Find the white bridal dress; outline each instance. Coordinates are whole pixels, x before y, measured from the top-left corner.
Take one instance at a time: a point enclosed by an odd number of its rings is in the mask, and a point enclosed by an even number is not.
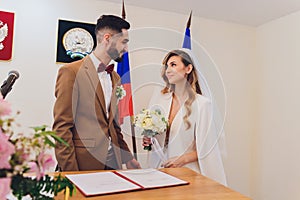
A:
[[[151,152],[149,163],[150,167],[156,168],[160,168],[162,163],[168,159],[173,157],[177,157],[183,154],[196,150],[198,157],[198,161],[190,163],[185,166],[224,185],[227,185],[221,154],[219,146],[220,132],[215,126],[216,126],[211,98],[206,82],[200,72],[197,71],[201,89],[204,96],[197,94],[194,102],[192,103],[191,108],[192,112],[188,119],[191,124],[191,126],[187,131],[183,118],[186,112],[183,104],[174,118],[170,129],[168,146],[166,149],[164,145],[166,134],[156,135],[154,142],[153,149]],[[163,115],[167,117],[169,116],[172,100],[172,93],[163,94],[158,90],[153,96],[150,102],[149,108],[153,110],[157,109],[161,110]],[[190,50],[186,49],[181,49],[188,53],[192,59],[193,59],[197,69],[194,56]]]

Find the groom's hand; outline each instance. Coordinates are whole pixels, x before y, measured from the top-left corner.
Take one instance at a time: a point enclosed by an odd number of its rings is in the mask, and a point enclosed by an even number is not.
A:
[[[128,161],[126,164],[127,169],[140,169],[141,167],[139,163],[136,159],[131,159],[133,160]]]

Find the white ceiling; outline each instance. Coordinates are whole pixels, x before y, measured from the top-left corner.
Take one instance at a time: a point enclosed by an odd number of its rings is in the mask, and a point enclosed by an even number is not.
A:
[[[179,13],[189,15],[190,11],[193,10],[193,16],[197,16],[206,18],[219,20],[237,23],[252,26],[258,26],[277,18],[287,15],[296,11],[300,10],[300,0],[125,0],[125,5],[130,5],[166,11]],[[108,0],[109,2],[122,3],[122,0]]]

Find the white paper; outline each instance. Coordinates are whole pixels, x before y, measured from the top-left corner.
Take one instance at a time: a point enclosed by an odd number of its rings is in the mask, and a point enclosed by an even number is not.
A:
[[[137,183],[145,188],[151,188],[162,187],[178,185],[184,184],[188,184],[188,182],[182,180],[168,174],[160,171],[156,169],[140,169],[136,170],[120,171],[116,172],[128,178],[136,183]]]
[[[140,187],[111,172],[99,172],[97,173],[78,174],[72,175],[66,175],[67,178],[72,182],[87,196],[95,195],[112,193],[131,190],[140,189]]]

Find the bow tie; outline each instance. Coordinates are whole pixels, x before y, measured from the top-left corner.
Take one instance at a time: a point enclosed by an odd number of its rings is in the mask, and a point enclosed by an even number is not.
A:
[[[111,74],[114,68],[114,64],[109,64],[111,65],[106,66],[102,63],[100,63],[97,70],[98,73],[106,71],[108,74]]]

